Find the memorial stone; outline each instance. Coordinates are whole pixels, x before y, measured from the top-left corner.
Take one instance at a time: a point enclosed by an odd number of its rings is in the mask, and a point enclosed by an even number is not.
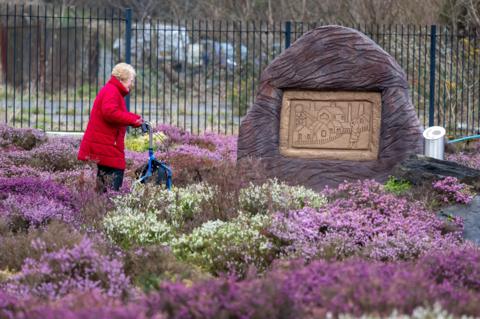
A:
[[[238,159],[249,157],[262,158],[271,176],[295,183],[299,183],[317,189],[347,181],[368,178],[385,181],[394,166],[412,154],[422,152],[421,128],[410,98],[405,73],[393,58],[367,36],[353,29],[337,26],[324,26],[308,32],[287,49],[263,71],[255,102],[241,122],[238,145]]]

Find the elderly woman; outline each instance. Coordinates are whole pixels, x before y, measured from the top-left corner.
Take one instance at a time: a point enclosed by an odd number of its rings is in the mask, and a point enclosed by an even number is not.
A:
[[[124,148],[124,139],[127,126],[140,127],[143,121],[139,115],[127,111],[126,104],[124,98],[129,92],[132,87],[136,74],[134,69],[131,65],[124,63],[119,63],[113,68],[111,78],[99,92],[94,102],[91,112],[89,121],[81,143],[78,155],[79,160],[96,162],[98,167],[97,178],[97,190],[105,192],[107,187],[118,191],[123,183],[124,171],[126,166]]]

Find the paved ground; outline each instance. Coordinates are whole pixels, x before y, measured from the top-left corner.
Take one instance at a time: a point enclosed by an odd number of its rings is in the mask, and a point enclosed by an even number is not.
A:
[[[222,105],[221,107],[202,104],[185,104],[168,106],[164,109],[161,105],[142,103],[138,103],[136,107],[132,102],[132,111],[143,115],[144,118],[155,124],[165,123],[174,125],[185,129],[194,133],[199,133],[205,130],[229,134],[237,134],[241,118],[238,112],[233,111],[229,105]],[[89,116],[89,110],[87,106],[78,102],[74,105],[72,102],[61,104],[55,101],[51,104],[49,100],[45,108],[42,101],[37,111],[36,102],[30,106],[30,113],[28,103],[15,103],[15,110],[13,107],[13,101],[9,101],[9,106],[7,110],[5,107],[5,101],[0,100],[0,121],[19,127],[32,127],[42,129],[49,131],[83,131],[86,127]],[[74,108],[77,112],[72,112]]]

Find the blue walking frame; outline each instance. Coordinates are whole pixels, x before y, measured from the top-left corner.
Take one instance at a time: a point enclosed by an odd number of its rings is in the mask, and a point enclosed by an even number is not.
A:
[[[151,125],[149,122],[144,122],[141,127],[143,135],[147,132],[149,133],[149,156],[148,163],[142,172],[138,181],[141,183],[145,183],[155,177],[155,184],[160,185],[165,184],[166,188],[170,191],[172,184],[172,172],[170,167],[166,163],[155,158],[153,150],[153,133]]]

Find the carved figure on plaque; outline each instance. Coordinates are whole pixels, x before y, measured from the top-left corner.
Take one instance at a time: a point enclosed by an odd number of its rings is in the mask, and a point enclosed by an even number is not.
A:
[[[350,148],[355,149],[353,148],[357,148],[359,138],[360,138],[361,129],[360,128],[360,124],[358,119],[353,119],[355,120],[352,120],[351,124],[350,141],[349,139],[350,144]]]

